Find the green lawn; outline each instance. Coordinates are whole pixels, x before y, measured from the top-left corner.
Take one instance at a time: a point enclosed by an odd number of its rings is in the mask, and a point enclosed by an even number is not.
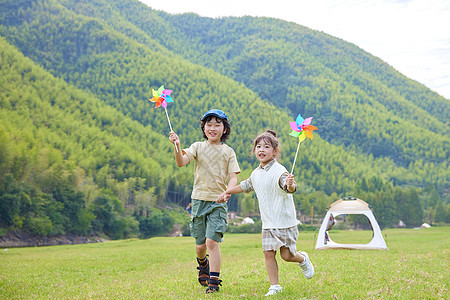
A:
[[[269,285],[264,263],[259,234],[227,234],[221,247],[222,255],[222,273],[223,285],[219,293],[212,295],[204,295],[205,289],[199,285],[196,279],[194,241],[192,237],[154,238],[146,240],[122,240],[93,244],[44,247],[0,249],[0,299],[60,299],[64,298],[79,299],[137,299],[174,298],[178,299],[201,298],[262,298],[268,289]],[[390,251],[369,250],[314,250],[316,232],[301,232],[297,249],[307,251],[315,267],[316,273],[312,280],[305,279],[297,265],[279,260],[280,282],[285,291],[274,298],[299,299],[366,299],[379,298],[402,299],[450,299],[449,288],[449,263],[450,227],[426,229],[393,229],[382,231]],[[333,231],[333,238],[337,236],[342,240],[348,241],[352,238],[366,240],[367,231]]]

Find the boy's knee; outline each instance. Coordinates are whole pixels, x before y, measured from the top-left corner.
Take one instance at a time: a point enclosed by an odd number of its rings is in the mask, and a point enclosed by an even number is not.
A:
[[[196,249],[199,251],[206,251],[207,249],[206,243],[202,243],[204,244],[196,245]]]
[[[216,246],[217,248],[219,244],[218,242],[208,238],[206,238],[206,244],[205,242],[206,248],[207,248],[211,250],[216,248]]]

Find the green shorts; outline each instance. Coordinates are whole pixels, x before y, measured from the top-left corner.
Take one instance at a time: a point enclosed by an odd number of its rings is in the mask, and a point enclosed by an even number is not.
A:
[[[192,210],[190,228],[191,235],[195,238],[197,246],[206,243],[206,237],[217,242],[222,242],[224,234],[227,228],[227,207],[226,203],[218,203],[214,201],[205,201],[192,199]]]

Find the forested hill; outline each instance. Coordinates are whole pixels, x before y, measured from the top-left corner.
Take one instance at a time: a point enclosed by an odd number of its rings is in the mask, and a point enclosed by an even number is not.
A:
[[[183,204],[189,199],[193,176],[193,166],[179,169],[175,165],[172,146],[168,140],[169,127],[164,111],[148,101],[152,90],[164,85],[173,91],[174,103],[169,103],[168,110],[173,128],[181,136],[183,147],[202,139],[198,120],[209,108],[222,108],[230,117],[233,130],[228,144],[234,148],[243,171],[239,178],[244,179],[256,165],[256,160],[248,156],[253,137],[270,127],[279,133],[282,146],[282,162],[289,170],[298,141],[289,135],[289,123],[300,113],[305,117],[314,116],[313,124],[319,128],[313,140],[302,143],[295,174],[299,186],[296,201],[300,211],[309,212],[310,206],[323,208],[338,197],[350,194],[371,200],[383,210],[379,193],[403,197],[403,206],[418,205],[420,212],[414,213],[416,224],[437,205],[448,206],[449,106],[448,100],[400,74],[379,59],[346,42],[292,23],[266,18],[203,18],[193,14],[173,15],[150,9],[136,0],[107,0],[73,1],[66,0],[16,1],[2,0],[0,4],[0,202],[0,229],[11,230],[22,228],[43,235],[98,232],[119,238],[139,233],[143,236],[157,235],[176,218],[159,209],[172,202]],[[251,197],[241,196],[239,203],[232,204],[233,209],[246,213],[258,211]],[[390,226],[403,217],[392,212],[382,225]]]
[[[406,166],[420,158],[436,162],[442,159],[445,151],[438,157],[418,154],[428,152],[432,144],[424,143],[414,128],[425,124],[426,130],[442,135],[449,134],[447,121],[450,111],[448,101],[423,86],[403,76],[383,62],[353,45],[295,24],[275,19],[246,17],[214,19],[202,18],[194,14],[172,15],[160,12],[156,20],[143,14],[128,20],[151,34],[154,39],[167,48],[194,62],[215,70],[244,84],[255,92],[264,100],[282,108],[287,108],[292,115],[304,111],[314,115],[321,129],[321,137],[333,143],[346,146],[350,145],[367,154],[390,157],[397,165]],[[406,140],[415,139],[413,143],[423,145],[424,151],[404,146]],[[140,9],[130,9],[128,16],[134,16]],[[335,130],[346,127],[352,130]]]

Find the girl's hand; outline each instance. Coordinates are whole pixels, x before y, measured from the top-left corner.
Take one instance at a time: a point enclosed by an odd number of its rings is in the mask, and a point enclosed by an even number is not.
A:
[[[293,192],[296,190],[296,184],[294,179],[294,175],[293,174],[289,174],[286,178],[286,182],[285,183],[288,191]]]
[[[294,176],[293,174],[289,174],[286,178],[286,184],[288,187],[293,185],[294,183],[295,185]]]

